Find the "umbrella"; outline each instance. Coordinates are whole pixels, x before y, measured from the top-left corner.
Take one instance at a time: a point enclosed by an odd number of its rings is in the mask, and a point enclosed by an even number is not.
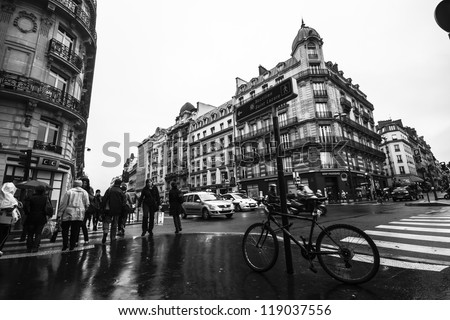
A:
[[[43,186],[43,187],[48,190],[53,188],[48,184],[44,182],[36,180],[29,180],[27,181],[23,181],[19,183],[15,184],[18,189],[35,189],[39,186]]]

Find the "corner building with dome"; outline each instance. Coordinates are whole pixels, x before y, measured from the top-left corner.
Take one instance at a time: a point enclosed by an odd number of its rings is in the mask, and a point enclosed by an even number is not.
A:
[[[291,57],[278,63],[275,67],[267,69],[260,65],[258,75],[248,81],[237,78],[234,100],[235,112],[245,103],[261,95],[279,82],[292,78],[299,94],[295,98],[277,107],[280,132],[281,147],[276,148],[273,133],[271,108],[265,113],[243,123],[238,123],[235,130],[235,147],[237,182],[240,189],[246,190],[250,196],[258,196],[267,192],[271,183],[277,184],[276,152],[282,156],[285,178],[288,192],[295,192],[295,182],[305,184],[315,191],[319,189],[332,200],[341,201],[340,196],[344,190],[349,198],[365,197],[377,188],[387,187],[387,182],[383,167],[385,154],[378,149],[382,138],[376,131],[373,106],[359,87],[350,77],[346,78],[336,63],[325,61],[323,50],[323,41],[316,29],[306,26],[303,22],[292,44]]]

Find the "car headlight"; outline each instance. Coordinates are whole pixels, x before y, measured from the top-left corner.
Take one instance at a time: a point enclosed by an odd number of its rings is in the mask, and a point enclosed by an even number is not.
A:
[[[208,204],[207,205],[210,210],[214,210],[215,211],[219,210],[219,209],[216,205]]]

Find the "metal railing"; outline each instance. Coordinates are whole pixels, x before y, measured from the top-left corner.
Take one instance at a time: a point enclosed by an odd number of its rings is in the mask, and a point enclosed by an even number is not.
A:
[[[59,41],[55,39],[51,39],[50,41],[49,48],[49,53],[53,54],[59,57],[76,68],[77,72],[80,73],[83,65],[83,61],[81,57],[77,55],[74,51],[70,51],[70,48],[66,46],[62,43]]]
[[[0,90],[3,90],[20,94],[45,101],[56,105],[61,108],[71,112],[86,120],[87,116],[86,107],[77,99],[64,91],[45,83],[26,77],[3,71],[0,71]]]

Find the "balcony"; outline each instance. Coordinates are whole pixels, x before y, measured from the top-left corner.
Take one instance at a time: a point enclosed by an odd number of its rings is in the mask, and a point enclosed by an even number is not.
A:
[[[245,134],[241,136],[237,136],[236,138],[236,142],[242,141],[255,137],[268,133],[273,130],[271,124],[270,126],[262,128],[252,132]]]
[[[333,115],[331,111],[316,111],[316,118],[327,119],[332,119],[333,117]]]
[[[294,125],[296,125],[298,122],[298,118],[296,117],[292,117],[285,120],[279,122],[280,129],[281,128],[288,127]]]
[[[62,147],[54,145],[54,144],[43,142],[44,141],[35,140],[34,142],[33,149],[38,150],[48,151],[51,152],[56,153],[61,155],[62,153]]]
[[[78,21],[90,35],[96,43],[97,39],[97,35],[95,29],[95,27],[90,14],[86,13],[78,3],[80,1],[66,0],[49,0],[49,7],[50,9],[50,4],[55,5],[61,8],[72,17],[74,17],[76,21]],[[96,0],[91,0],[95,6],[96,9]],[[95,12],[90,13],[95,15]]]
[[[82,71],[83,62],[82,58],[75,53],[74,51],[70,51],[69,48],[62,43],[55,39],[51,39],[49,46],[49,57],[50,63],[54,59],[64,64],[64,66],[70,68],[74,73],[78,74]]]
[[[348,114],[348,112],[349,114],[352,108],[351,102],[346,99],[347,98],[341,97],[340,99],[340,103],[343,109],[343,112]]]
[[[300,71],[299,78],[301,78],[306,77],[312,75],[322,75],[320,76],[328,75],[329,73],[327,69],[312,68],[308,68],[308,69],[301,72]]]
[[[381,142],[381,136],[375,132],[346,117],[345,116],[342,120],[345,124],[361,132],[374,139],[375,141],[380,142]]]
[[[327,90],[313,90],[313,94],[314,98],[325,99],[329,98],[328,97]]]
[[[60,108],[67,112],[81,118],[85,123],[87,119],[87,113],[85,107],[79,100],[59,89],[42,82],[33,79],[2,71],[0,71],[0,92],[14,93],[15,94],[42,101]]]

